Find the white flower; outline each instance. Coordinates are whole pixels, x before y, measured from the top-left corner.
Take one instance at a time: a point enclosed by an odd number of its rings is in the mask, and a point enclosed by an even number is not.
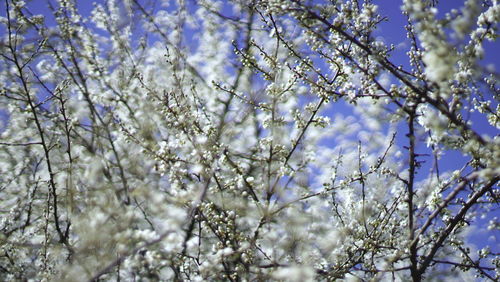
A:
[[[433,46],[424,52],[422,60],[426,64],[425,73],[428,79],[434,82],[438,83],[442,81],[446,80],[454,73],[453,64],[447,59],[449,50],[447,50],[445,46]]]
[[[277,270],[273,272],[272,276],[276,279],[281,280],[292,282],[303,282],[314,281],[315,274],[315,270],[311,267],[307,266],[301,266],[297,265],[297,266],[282,267]]]

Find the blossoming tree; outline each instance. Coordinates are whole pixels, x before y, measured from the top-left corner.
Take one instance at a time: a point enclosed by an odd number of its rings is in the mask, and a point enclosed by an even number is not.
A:
[[[487,241],[477,249],[469,234],[477,229],[498,237],[499,221],[493,214],[499,210],[500,143],[496,135],[500,123],[498,74],[488,65],[485,45],[497,39],[500,8],[496,1],[466,1],[455,11],[441,11],[436,1],[406,0],[400,3],[407,33],[406,61],[391,59],[401,49],[377,36],[381,24],[392,21],[371,1],[239,0],[99,1],[87,15],[79,9],[88,1],[46,0],[47,11],[20,0],[2,0],[0,56],[0,105],[2,120],[0,147],[0,280],[88,280],[258,281],[271,280],[306,281],[346,279],[423,280],[457,277],[468,281],[475,276],[495,280],[500,276],[498,241]],[[456,171],[444,170],[450,150],[461,152]]]

